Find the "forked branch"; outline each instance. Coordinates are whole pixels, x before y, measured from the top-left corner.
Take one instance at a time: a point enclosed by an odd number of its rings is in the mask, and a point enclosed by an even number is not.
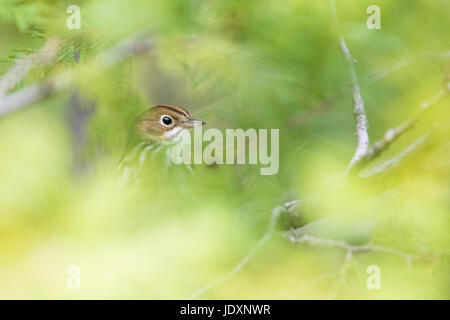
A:
[[[288,238],[291,242],[303,245],[315,246],[320,247],[327,247],[341,249],[346,252],[346,260],[350,259],[354,253],[367,252],[376,252],[388,254],[397,256],[403,259],[410,265],[413,261],[418,260],[428,259],[428,256],[411,254],[407,253],[391,248],[378,245],[369,244],[357,245],[351,245],[343,241],[328,239],[321,238],[309,235],[298,235],[295,229],[290,231],[286,232],[285,231],[284,236]]]
[[[354,172],[360,170],[372,160],[379,156],[383,152],[394,142],[402,135],[406,132],[413,128],[414,126],[424,115],[429,110],[448,95],[449,90],[445,88],[440,91],[430,100],[422,103],[422,107],[413,115],[395,128],[388,129],[384,134],[382,139],[374,143],[360,159],[352,165],[351,171]]]

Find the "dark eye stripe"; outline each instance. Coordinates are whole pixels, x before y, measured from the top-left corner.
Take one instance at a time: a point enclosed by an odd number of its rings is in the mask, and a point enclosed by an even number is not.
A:
[[[169,105],[160,105],[156,107],[162,108],[173,111],[174,112],[182,115],[189,118],[190,117],[191,117],[190,113],[186,110],[180,107]]]

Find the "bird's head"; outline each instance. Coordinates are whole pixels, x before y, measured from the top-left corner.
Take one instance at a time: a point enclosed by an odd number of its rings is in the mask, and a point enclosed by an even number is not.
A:
[[[205,121],[193,119],[188,111],[180,107],[169,105],[158,105],[145,111],[140,115],[138,117],[136,121],[136,127],[138,135],[143,139],[150,140],[161,143],[168,143],[176,140],[177,137],[183,132],[195,127],[204,125]]]

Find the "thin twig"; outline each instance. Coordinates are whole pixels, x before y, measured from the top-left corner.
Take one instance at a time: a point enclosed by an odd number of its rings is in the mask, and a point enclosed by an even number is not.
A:
[[[378,156],[384,151],[388,149],[388,147],[402,135],[409,130],[414,127],[418,120],[423,117],[424,114],[439,102],[447,96],[449,91],[445,89],[443,89],[430,100],[422,103],[422,106],[415,114],[395,128],[388,129],[385,133],[383,139],[380,140],[374,143],[367,151],[353,166],[352,171],[356,171],[362,169],[366,165],[372,160]]]
[[[423,135],[416,140],[410,145],[397,155],[394,157],[384,162],[380,165],[369,171],[370,172],[360,174],[361,177],[364,178],[370,177],[380,173],[391,169],[397,166],[402,160],[415,151],[420,147],[425,144],[425,142],[428,136],[428,133]]]
[[[241,270],[254,256],[258,251],[273,235],[278,217],[283,210],[290,210],[299,203],[297,201],[293,201],[281,206],[275,207],[272,211],[271,217],[268,229],[262,238],[258,242],[242,260],[227,274],[211,282],[205,286],[196,291],[189,299],[195,299],[202,295],[213,288],[221,284],[229,279]]]
[[[368,122],[365,111],[363,99],[361,93],[358,79],[353,58],[344,39],[340,33],[338,27],[338,22],[335,2],[334,0],[330,0],[330,5],[334,27],[337,33],[338,42],[339,48],[347,63],[352,90],[353,100],[353,111],[356,124],[357,147],[348,167],[351,168],[367,151],[369,147]]]
[[[49,64],[54,61],[57,53],[61,46],[61,41],[57,38],[50,38],[40,50],[34,53],[29,54],[16,61],[13,67],[4,74],[0,79],[0,102],[3,98],[3,97],[21,81],[29,71],[41,65]]]
[[[394,255],[404,259],[409,265],[413,260],[417,260],[427,258],[422,255],[415,255],[403,252],[395,249],[377,245],[370,244],[358,245],[352,245],[348,244],[344,241],[333,240],[329,239],[319,238],[314,236],[308,235],[298,235],[295,229],[289,231],[284,233],[284,236],[288,238],[291,242],[299,244],[306,244],[311,246],[328,247],[336,248],[344,250],[346,253],[346,262],[352,257],[353,253],[370,252],[376,252]]]
[[[402,59],[389,68],[381,68],[374,72],[370,78],[371,81],[379,81],[387,77],[393,73],[399,70],[412,64],[422,62],[431,58],[435,60],[446,60],[450,59],[450,51],[435,52],[431,51],[423,51],[413,56]]]

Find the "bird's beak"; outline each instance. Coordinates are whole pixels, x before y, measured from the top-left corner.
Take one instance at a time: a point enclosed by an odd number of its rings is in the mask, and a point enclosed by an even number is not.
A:
[[[185,121],[184,121],[180,124],[183,124],[181,125],[187,128],[199,127],[206,124],[206,122],[201,120],[194,119],[190,119]]]

